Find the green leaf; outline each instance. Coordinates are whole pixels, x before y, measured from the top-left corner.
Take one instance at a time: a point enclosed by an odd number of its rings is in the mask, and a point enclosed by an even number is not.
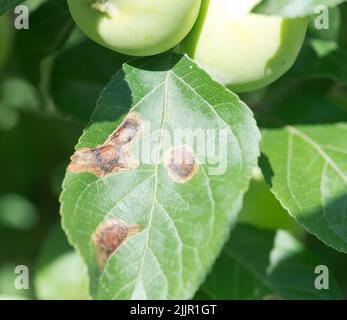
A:
[[[75,46],[70,47],[58,54],[55,60],[52,72],[51,90],[54,101],[60,110],[84,122],[88,122],[94,108],[94,104],[104,86],[111,78],[115,73],[121,69],[123,63],[131,59],[131,57],[119,54],[98,45],[94,41],[87,40]]]
[[[264,127],[275,127],[287,125],[308,124],[329,124],[347,121],[347,108],[337,101],[331,95],[334,82],[330,80],[307,80],[291,82],[286,79],[275,84],[269,88],[264,96],[257,104],[258,107],[255,110],[259,126]]]
[[[266,231],[243,225],[239,225],[232,233],[231,237],[196,298],[240,300],[279,299],[302,299],[313,300],[340,299],[341,295],[332,276],[329,277],[329,290],[316,290],[315,285],[315,280],[318,275],[315,272],[315,268],[322,263],[291,235],[284,231]]]
[[[24,71],[26,76],[36,84],[39,84],[41,73],[40,66],[43,60],[49,56],[55,53],[62,48],[68,39],[74,26],[67,4],[65,0],[49,0],[42,5],[30,15],[30,28],[16,33],[15,48],[19,62]]]
[[[345,62],[347,57],[347,47],[339,47],[338,50],[334,50],[328,54],[324,54],[321,58],[317,52],[317,48],[312,48],[316,45],[314,41],[310,46],[306,46],[302,52],[301,56],[292,70],[288,74],[289,77],[302,78],[309,78],[331,79],[337,82],[341,82],[343,85],[347,85],[347,70]]]
[[[12,9],[18,5],[24,2],[26,0],[0,0],[0,15],[2,15],[6,13],[8,11]]]
[[[259,133],[251,112],[238,97],[215,82],[188,58],[170,54],[135,61],[126,64],[107,86],[100,96],[91,122],[80,139],[74,159],[80,154],[103,143],[124,120],[137,113],[137,123],[142,121],[148,128],[133,145],[131,149],[134,153],[142,141],[144,146],[149,142],[151,148],[145,147],[145,151],[152,151],[152,160],[146,163],[141,157],[139,166],[98,177],[94,174],[75,171],[76,167],[70,166],[63,185],[64,189],[61,198],[61,209],[63,224],[71,242],[83,256],[89,269],[93,297],[104,299],[185,299],[192,298],[220,251],[235,221],[259,154]],[[219,165],[204,160],[194,141],[185,140],[186,150],[191,148],[190,155],[199,159],[196,170],[189,170],[192,174],[191,179],[182,179],[169,172],[164,158],[170,148],[164,141],[164,136],[173,138],[174,129],[225,132],[226,142],[225,148],[218,147],[221,158],[226,160],[226,171],[214,176],[211,170]],[[98,264],[102,247],[110,242],[95,241],[110,234],[104,226],[117,222],[120,231],[120,220],[127,225],[138,225],[140,232],[126,239],[116,251],[109,250],[107,264]],[[176,148],[182,143],[175,143]]]
[[[341,82],[345,85],[347,85],[347,68],[345,62],[347,58],[347,3],[339,7],[339,10],[331,10],[330,15],[329,30],[315,30],[315,32],[310,32],[302,52],[293,68],[288,74],[289,77],[314,78],[326,78],[331,79],[337,82]],[[336,25],[339,20],[340,24],[339,30],[337,30],[338,25]],[[337,18],[339,11],[340,19]]]
[[[341,11],[345,6],[339,6],[329,9],[329,28],[327,29],[317,28],[315,24],[317,20],[316,21],[317,15],[312,15],[310,18],[309,30],[308,37],[316,39],[331,41],[338,41],[340,31],[342,23],[343,23],[342,18]]]
[[[315,13],[316,8],[322,6],[330,7],[334,7],[344,2],[346,0],[263,0],[255,7],[253,11],[257,13],[265,14],[270,15],[276,15],[293,18],[298,17],[306,16]]]
[[[263,169],[267,170],[266,177],[272,191],[292,216],[310,232],[315,235],[326,244],[340,251],[347,253],[347,155],[347,124],[337,124],[335,125],[305,126],[288,126],[282,129],[274,130],[267,130],[263,131],[262,149],[268,162],[263,164]]]

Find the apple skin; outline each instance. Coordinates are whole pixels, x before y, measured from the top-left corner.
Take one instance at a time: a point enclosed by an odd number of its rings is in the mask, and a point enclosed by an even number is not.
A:
[[[5,14],[4,16],[0,16],[0,68],[2,68],[6,61],[8,57],[12,44],[12,32],[10,23],[9,19]]]
[[[164,52],[176,46],[189,32],[193,27],[196,20],[199,14],[201,0],[109,0],[105,3],[108,5],[107,13],[95,8],[95,4],[102,3],[95,0],[67,0],[72,16],[79,27],[87,36],[101,45],[123,54],[135,56],[150,56]]]
[[[281,205],[279,202],[271,192],[263,177],[257,177],[257,179],[253,179],[251,182],[249,191],[245,195],[243,207],[238,217],[238,223],[248,224],[262,229],[275,230],[282,229],[290,232],[299,237],[304,234],[304,230],[288,213]]]
[[[202,0],[202,6],[198,20],[190,33],[177,48],[178,53],[186,53],[193,59],[215,79],[235,92],[244,92],[259,89],[268,85],[276,80],[291,68],[299,53],[304,41],[308,25],[308,18],[288,19],[251,13],[252,9],[260,0]]]

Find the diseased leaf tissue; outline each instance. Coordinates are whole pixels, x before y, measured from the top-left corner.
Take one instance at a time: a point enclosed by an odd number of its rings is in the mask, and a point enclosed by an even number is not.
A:
[[[120,126],[115,130],[103,144],[94,148],[83,148],[77,151],[71,158],[71,162],[67,170],[73,173],[80,173],[87,172],[99,177],[104,177],[110,174],[114,174],[119,171],[135,169],[140,163],[133,156],[131,146],[135,141],[143,135],[143,123],[140,116],[137,112],[131,112],[124,120]],[[107,261],[111,254],[115,252],[127,238],[140,232],[140,225],[132,225],[128,226],[124,221],[113,219],[107,220],[99,225],[92,237],[92,241],[96,248],[97,254],[97,261],[100,271],[102,272]],[[199,167],[198,161],[191,148],[187,144],[169,149],[167,152],[164,161],[168,171],[169,176],[177,183],[184,183],[192,179]]]
[[[83,148],[75,152],[68,167],[68,171],[75,173],[80,173],[87,172],[95,175],[99,177],[117,173],[118,171],[135,169],[138,165],[138,160],[134,159],[131,149],[131,144],[143,135],[143,124],[140,115],[136,112],[131,112],[124,120],[120,126],[112,133],[105,143],[94,148]],[[113,219],[104,222],[99,225],[92,237],[92,241],[96,248],[97,252],[97,261],[100,271],[103,271],[107,260],[119,247],[127,238],[140,232],[140,225],[132,225],[128,226],[124,221]],[[167,153],[165,160],[169,175],[175,181],[181,183],[187,182],[194,176],[198,169],[198,164],[197,160],[189,146],[184,145],[170,149]]]
[[[124,170],[130,170],[138,167],[138,162],[133,157],[131,150],[131,145],[136,139],[140,137],[143,131],[142,124],[139,114],[135,112],[133,112],[128,115],[119,128],[115,130],[106,141],[104,144],[95,148],[83,148],[75,152],[75,153],[71,158],[71,162],[68,168],[68,171],[75,173],[89,172],[99,177],[101,177]]]
[[[97,251],[97,260],[100,271],[103,271],[107,260],[111,254],[117,250],[118,248],[127,238],[140,232],[140,228],[139,225],[127,225],[124,221],[120,220],[113,219],[105,222],[101,223],[94,233],[92,239]]]
[[[153,58],[136,60],[124,65],[122,72],[118,73],[102,92],[91,122],[80,141],[78,149],[72,157],[64,183],[64,191],[61,198],[64,229],[70,234],[70,239],[86,261],[91,279],[91,293],[97,299],[191,299],[201,284],[227,238],[231,228],[235,224],[243,195],[247,188],[259,154],[259,132],[251,112],[238,97],[214,81],[188,58],[170,53]],[[220,138],[213,153],[203,153],[209,148],[201,148]],[[191,132],[193,138],[183,135],[183,140],[174,138],[178,129],[181,133]],[[225,197],[225,189],[229,190],[229,197]],[[120,116],[124,120],[119,124]],[[149,142],[149,158],[147,152]]]
[[[190,147],[186,145],[176,147],[172,148],[168,151],[164,161],[168,169],[169,176],[175,181],[180,183],[184,183],[192,179],[198,170],[199,168],[198,160],[197,159]]]

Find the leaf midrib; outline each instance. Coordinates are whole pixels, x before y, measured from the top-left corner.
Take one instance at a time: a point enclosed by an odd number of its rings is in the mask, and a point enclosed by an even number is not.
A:
[[[159,159],[162,151],[163,137],[163,131],[165,124],[167,115],[168,97],[168,84],[169,72],[167,72],[165,80],[163,84],[164,84],[163,110],[163,114],[160,127],[160,132],[159,145],[157,154],[156,159],[156,163],[154,171],[155,178],[152,203],[151,207],[148,221],[146,229],[147,229],[146,237],[145,242],[143,254],[141,258],[141,262],[139,272],[136,281],[138,283],[140,275],[142,277],[144,261],[146,253],[149,247],[150,229],[152,223],[153,215],[154,210],[157,199],[158,183],[158,171],[160,163]],[[165,273],[163,272],[164,276],[166,277]],[[159,260],[158,263],[160,266]],[[135,293],[133,292],[132,296]],[[147,298],[147,292],[146,295]],[[154,253],[153,254],[155,257]]]

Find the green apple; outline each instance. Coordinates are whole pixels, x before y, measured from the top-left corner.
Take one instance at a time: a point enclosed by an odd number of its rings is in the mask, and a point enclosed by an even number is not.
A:
[[[0,16],[0,68],[2,67],[6,60],[8,56],[11,47],[12,39],[12,32],[10,24],[8,17],[5,14],[4,16]]]
[[[192,28],[198,16],[201,3],[201,0],[68,0],[69,7],[72,15],[76,23],[85,34],[98,43],[115,51],[125,54],[135,56],[148,56],[158,54],[174,47],[187,35]]]
[[[178,47],[179,53],[186,53],[192,58],[214,78],[236,92],[243,92],[258,89],[267,85],[276,80],[286,72],[294,63],[303,44],[308,24],[308,18],[286,19],[280,17],[255,14],[251,12],[254,7],[261,0],[202,0],[202,8],[197,22],[191,32]]]
[[[274,230],[281,229],[289,231],[298,236],[303,235],[303,229],[288,213],[281,205],[279,202],[271,192],[263,177],[259,175],[251,181],[250,189],[245,196],[243,207],[238,217],[238,222],[252,225],[259,228]]]

